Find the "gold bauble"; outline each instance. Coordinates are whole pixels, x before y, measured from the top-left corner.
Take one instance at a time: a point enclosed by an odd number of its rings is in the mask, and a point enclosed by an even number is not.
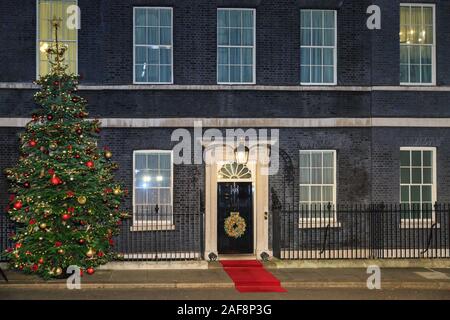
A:
[[[122,192],[120,188],[115,188],[113,191],[114,195],[118,195],[122,193],[120,192]]]
[[[57,267],[55,271],[56,276],[57,275],[61,275],[62,273],[62,268],[58,267]]]
[[[57,144],[56,143],[52,143],[49,145],[49,149],[52,150],[56,150],[57,148]]]
[[[63,249],[59,249],[58,252],[60,254],[64,254],[65,251]]]
[[[39,227],[42,229],[46,229],[47,227],[48,226],[44,223],[41,223]]]
[[[104,155],[106,157],[104,158],[110,159],[112,156],[112,152],[110,151],[106,151]]]
[[[93,257],[95,253],[94,250],[91,249],[90,248],[86,254],[87,257]]]
[[[83,205],[87,202],[87,198],[84,196],[79,196],[77,199],[78,203],[82,205]]]

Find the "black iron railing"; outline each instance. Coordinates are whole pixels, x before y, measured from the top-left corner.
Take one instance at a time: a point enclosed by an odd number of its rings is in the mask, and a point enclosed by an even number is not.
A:
[[[193,211],[186,207],[186,211],[171,213],[170,208],[163,209],[158,206],[137,206],[134,211],[133,218],[124,221],[121,227],[121,231],[119,235],[115,240],[116,244],[116,251],[126,260],[150,260],[154,261],[161,260],[186,260],[203,259],[204,245],[204,214],[198,210]]]
[[[203,259],[204,247],[204,214],[196,210],[187,207],[185,211],[171,213],[168,209],[164,210],[157,206],[141,206],[135,208],[133,218],[123,220],[120,229],[120,234],[114,238],[114,249],[120,258],[126,260],[152,261],[165,260],[186,260]],[[4,250],[13,246],[10,236],[14,229],[14,225],[8,218],[6,214],[0,212],[0,249],[3,254]],[[0,255],[0,261],[5,261],[4,255]]]
[[[379,205],[343,205],[303,206],[296,210],[289,208],[274,210],[274,255],[283,259],[350,259],[415,258],[450,258],[450,206],[446,204],[439,204],[423,206],[389,205],[377,204]]]

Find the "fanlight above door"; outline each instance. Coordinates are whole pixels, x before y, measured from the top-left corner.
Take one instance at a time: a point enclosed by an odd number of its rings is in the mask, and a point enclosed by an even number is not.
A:
[[[234,162],[232,163],[227,163],[222,166],[218,173],[218,178],[221,179],[251,179],[252,175],[251,176],[251,172],[246,165]]]

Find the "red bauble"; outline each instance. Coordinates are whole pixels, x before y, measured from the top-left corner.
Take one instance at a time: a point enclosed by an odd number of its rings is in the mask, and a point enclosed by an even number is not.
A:
[[[15,246],[16,249],[20,249],[22,246],[22,244],[20,243],[16,243]]]
[[[57,177],[54,175],[51,179],[51,183],[54,185],[59,185],[61,182],[61,180]]]
[[[79,239],[79,243],[82,244],[86,243],[85,242],[85,240],[83,239]]]
[[[30,183],[28,182],[26,182],[22,185],[26,188],[30,188]]]
[[[32,269],[35,273],[37,271],[39,267],[38,264],[34,264],[32,267]]]
[[[80,155],[79,154],[75,154],[75,158],[78,159],[80,158]]]
[[[38,261],[39,264],[43,264],[44,263],[44,259],[42,258],[41,257]]]
[[[62,246],[62,242],[58,241],[56,242],[55,243],[55,247],[61,247]]]
[[[29,222],[29,225],[33,225],[37,222],[36,221],[35,219],[31,219]]]
[[[80,277],[83,277],[84,273],[83,274],[83,269],[80,268]]]
[[[55,81],[52,83],[56,86],[59,86],[59,81]]]
[[[52,169],[49,169],[48,172],[48,173],[52,175],[56,172]]]
[[[35,147],[37,144],[38,143],[34,140],[30,140],[29,142],[29,146],[31,147]]]
[[[39,117],[35,114],[33,114],[32,117],[32,121],[37,121]]]
[[[103,257],[104,255],[105,254],[101,251],[100,250],[97,254],[98,257]]]
[[[85,271],[90,275],[94,274],[95,271],[94,268],[90,267]]]
[[[48,117],[47,118],[49,121],[53,120],[53,116],[50,114],[46,116]]]
[[[92,161],[88,161],[87,163],[86,161],[86,166],[90,168],[93,168],[94,166],[94,162]]]
[[[66,221],[70,219],[71,217],[71,215],[69,214],[63,214],[62,217],[63,220]]]
[[[21,201],[20,200],[14,203],[14,209],[19,210],[23,207],[21,206],[23,206]]]
[[[80,135],[82,134],[82,130],[80,129],[76,129],[76,133]]]

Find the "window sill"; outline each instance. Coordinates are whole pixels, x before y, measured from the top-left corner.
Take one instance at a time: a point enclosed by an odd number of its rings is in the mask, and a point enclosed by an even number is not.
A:
[[[328,228],[328,227],[332,228],[336,228],[341,227],[341,223],[336,221],[335,219],[306,219],[300,219],[299,222],[299,228],[302,229],[324,228]]]
[[[420,221],[414,220],[407,220],[403,219],[400,223],[400,229],[423,229],[440,228],[440,224],[436,223],[432,220],[418,220]]]
[[[148,222],[150,223],[136,224],[130,227],[130,231],[134,232],[145,231],[158,231],[171,230],[175,230],[175,226],[173,223],[169,222],[160,222],[156,223]]]

